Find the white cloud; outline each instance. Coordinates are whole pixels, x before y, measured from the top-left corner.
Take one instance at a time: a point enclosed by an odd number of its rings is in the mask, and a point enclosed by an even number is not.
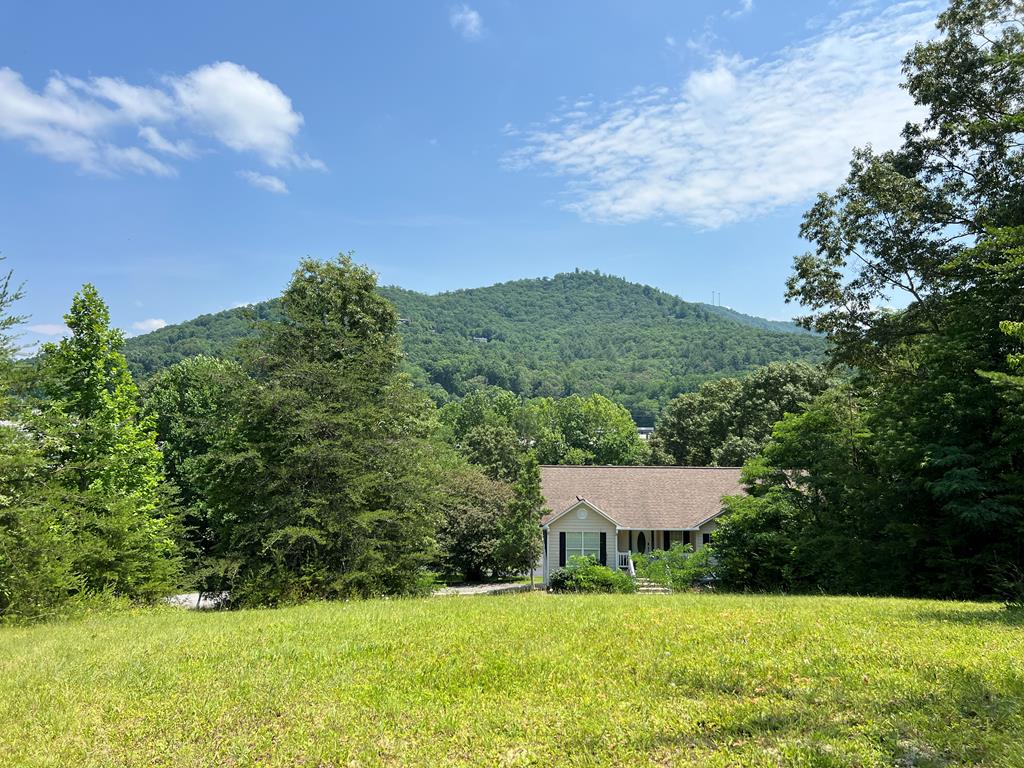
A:
[[[62,336],[70,332],[67,326],[61,323],[43,323],[39,324],[27,325],[28,330],[39,335],[50,336]]]
[[[846,175],[852,147],[869,143],[880,149],[896,146],[904,122],[921,116],[908,94],[899,87],[901,57],[913,44],[934,34],[936,0],[912,0],[879,11],[871,5],[843,15],[816,35],[761,61],[718,53],[707,68],[691,73],[679,87],[637,89],[619,101],[588,110],[585,117],[567,118],[564,112],[526,135],[522,146],[505,157],[507,167],[546,169],[569,178],[566,207],[589,220],[620,222],[659,219],[713,228],[759,215],[781,206],[802,203],[839,182]]]
[[[244,171],[239,171],[238,175],[253,186],[264,190],[279,194],[287,194],[289,191],[284,181],[276,176],[263,174],[249,170]]]
[[[144,126],[138,129],[138,136],[153,150],[185,159],[196,158],[197,152],[192,143],[187,140],[172,141],[166,138],[155,128],[151,126]]]
[[[207,137],[236,152],[252,153],[274,168],[326,169],[323,163],[297,151],[294,144],[304,121],[282,89],[254,72],[233,62],[216,62],[180,76],[165,76],[158,85],[135,85],[118,78],[96,77],[86,80],[54,73],[39,92],[27,86],[18,72],[0,67],[0,137],[21,141],[33,151],[58,161],[75,164],[85,172],[108,174],[126,172],[164,176],[176,175],[176,170],[148,150],[177,159],[192,159],[201,155],[195,141]]]
[[[449,19],[452,28],[459,32],[464,38],[472,40],[479,39],[483,33],[483,21],[481,16],[478,12],[464,4],[460,6],[454,7],[450,10]]]
[[[669,47],[674,48],[677,44],[675,37],[671,35],[667,35],[664,39],[665,44]]]
[[[141,332],[146,333],[158,330],[168,325],[168,324],[165,320],[158,318],[152,318],[134,322],[131,325],[132,329]]]
[[[726,18],[735,19],[750,13],[754,7],[754,0],[740,0],[738,5],[736,8],[724,11],[723,14]]]

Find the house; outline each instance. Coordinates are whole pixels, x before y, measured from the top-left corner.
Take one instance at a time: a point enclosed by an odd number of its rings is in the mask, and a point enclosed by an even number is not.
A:
[[[540,467],[542,491],[550,511],[541,521],[543,536],[543,580],[547,584],[549,574],[575,555],[593,556],[602,564],[632,572],[632,554],[649,552],[654,549],[666,549],[679,542],[691,544],[695,551],[708,543],[722,509],[721,497],[744,493],[739,467],[611,466],[545,466]]]

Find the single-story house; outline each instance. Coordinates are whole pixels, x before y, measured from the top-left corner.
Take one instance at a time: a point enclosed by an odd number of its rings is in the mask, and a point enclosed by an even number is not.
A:
[[[654,549],[667,549],[678,542],[691,544],[696,551],[708,543],[722,509],[722,496],[744,494],[739,467],[611,466],[561,466],[545,465],[540,468],[542,491],[550,512],[541,519],[543,538],[543,581],[547,584],[549,574],[575,555],[592,556],[605,565],[631,571],[631,554],[649,552]]]

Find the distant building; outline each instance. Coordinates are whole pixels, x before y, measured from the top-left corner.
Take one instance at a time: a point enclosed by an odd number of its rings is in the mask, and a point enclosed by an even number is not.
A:
[[[654,427],[637,427],[637,432],[640,438],[644,440],[649,440],[654,431]]]
[[[546,584],[552,570],[562,566],[574,555],[591,556],[603,565],[632,573],[632,554],[670,548],[675,543],[690,544],[695,551],[709,543],[722,509],[722,496],[745,494],[739,467],[709,467],[557,466],[545,465],[540,468],[542,492],[551,512],[541,520],[543,535],[543,579]]]

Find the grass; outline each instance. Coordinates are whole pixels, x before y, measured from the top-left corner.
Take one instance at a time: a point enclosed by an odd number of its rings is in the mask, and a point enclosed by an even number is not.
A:
[[[704,595],[642,596],[560,596],[528,593],[507,596],[320,604],[280,610],[201,614],[165,609],[111,615],[62,624],[0,629],[0,764],[7,766],[594,766],[1024,766],[1024,622],[991,605],[872,599]]]

